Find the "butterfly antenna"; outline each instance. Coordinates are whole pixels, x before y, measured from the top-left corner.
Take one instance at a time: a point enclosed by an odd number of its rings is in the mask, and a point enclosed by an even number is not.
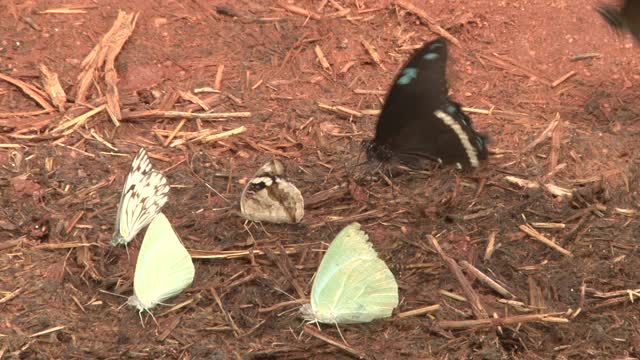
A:
[[[124,298],[128,298],[129,297],[119,294],[104,290],[100,289],[99,288],[99,292],[115,296]]]

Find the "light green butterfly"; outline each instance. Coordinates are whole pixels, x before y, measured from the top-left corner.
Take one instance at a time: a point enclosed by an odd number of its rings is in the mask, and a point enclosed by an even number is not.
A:
[[[301,311],[304,318],[316,322],[335,324],[362,323],[391,316],[393,310],[398,304],[398,288],[395,278],[383,260],[379,258],[368,239],[368,235],[360,229],[360,224],[352,223],[346,227],[338,234],[329,247],[324,256],[318,270],[312,287],[310,304],[303,305]]]
[[[192,283],[195,273],[193,262],[188,252],[183,245],[166,217],[163,213],[159,213],[150,224],[145,234],[137,260],[134,278],[134,295],[128,298],[127,303],[138,308],[139,312],[148,311],[157,304],[161,304],[165,300],[178,294]]]

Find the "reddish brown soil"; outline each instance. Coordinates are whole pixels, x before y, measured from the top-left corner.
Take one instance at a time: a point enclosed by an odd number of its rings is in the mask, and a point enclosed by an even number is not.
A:
[[[170,358],[193,359],[275,358],[343,358],[349,354],[305,332],[294,305],[268,310],[271,306],[299,297],[292,283],[300,283],[307,295],[323,248],[348,221],[360,221],[399,282],[401,300],[398,313],[439,303],[439,312],[340,328],[350,347],[370,358],[503,359],[604,359],[640,357],[640,322],[636,295],[623,293],[609,302],[596,293],[640,288],[637,214],[623,215],[614,208],[639,210],[639,50],[630,38],[616,36],[593,10],[594,1],[414,1],[461,42],[462,47],[451,46],[449,74],[452,97],[468,107],[496,110],[490,115],[471,113],[477,128],[491,137],[492,157],[473,174],[447,169],[427,173],[396,173],[389,184],[373,166],[354,166],[364,158],[359,143],[373,134],[376,116],[353,117],[319,108],[318,103],[363,110],[380,108],[382,96],[356,94],[355,89],[385,91],[412,48],[436,37],[415,15],[384,1],[337,1],[352,11],[345,17],[312,20],[286,11],[275,1],[229,1],[237,17],[216,13],[217,0],[75,2],[88,5],[84,14],[41,14],[42,10],[61,6],[56,1],[0,1],[0,72],[40,87],[38,65],[43,63],[58,74],[63,87],[72,95],[83,58],[111,27],[119,9],[140,14],[137,26],[116,61],[123,110],[157,109],[184,110],[189,102],[166,95],[213,85],[218,65],[224,65],[221,95],[214,112],[251,111],[252,118],[202,122],[201,127],[222,131],[245,125],[247,132],[213,143],[163,148],[153,130],[174,130],[180,119],[127,120],[116,130],[104,111],[62,139],[42,136],[61,121],[88,112],[87,104],[68,103],[68,114],[52,113],[31,117],[6,114],[42,109],[19,89],[0,79],[0,144],[18,144],[18,148],[0,148],[0,351],[6,358]],[[126,249],[109,247],[117,203],[130,157],[143,144],[173,186],[165,211],[189,249],[220,250],[297,246],[288,263],[280,256],[196,261],[196,282],[171,303],[192,302],[165,315],[166,306],[154,308],[158,326],[148,317],[144,329],[134,308],[119,308],[124,299],[98,292],[103,289],[128,295],[141,236]],[[468,304],[442,294],[442,290],[463,294],[458,281],[426,239],[436,235],[448,256],[468,261],[505,286],[535,313],[560,313],[582,309],[578,316],[556,315],[569,322],[534,321],[491,328],[444,329],[442,320],[475,320]],[[252,226],[249,234],[238,214],[238,201],[245,181],[263,163],[274,156],[286,162],[289,178],[300,188],[309,204],[302,224]],[[490,316],[505,317],[526,314],[497,301],[502,297],[476,280],[471,284]],[[527,223],[562,223],[564,228],[537,230],[574,254],[567,258],[523,233],[518,226]],[[542,189],[524,190],[506,179],[507,175],[576,190],[574,198],[557,197]],[[558,114],[562,129],[535,146],[527,148]],[[105,84],[97,77],[88,104],[98,104]],[[386,70],[375,64],[363,46],[364,39],[375,47]],[[495,234],[497,248],[490,260],[483,257],[490,234]],[[332,67],[323,71],[313,50],[318,45]],[[235,333],[215,300],[214,289],[239,331]],[[90,135],[92,129],[117,148],[114,152]],[[301,8],[316,9],[322,1],[295,1]],[[598,52],[598,57],[572,62],[574,55]],[[337,329],[325,325],[321,332],[339,340]],[[197,121],[189,119],[181,131],[197,131]],[[551,83],[572,71],[576,74],[553,88]],[[325,15],[338,11],[329,3],[319,12]],[[323,202],[317,192],[334,189]],[[19,131],[33,139],[15,138]]]

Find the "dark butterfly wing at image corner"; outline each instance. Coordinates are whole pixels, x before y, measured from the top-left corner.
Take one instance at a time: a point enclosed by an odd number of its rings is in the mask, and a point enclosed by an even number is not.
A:
[[[396,158],[408,165],[418,158],[441,161],[446,164],[456,163],[470,165],[467,151],[473,151],[481,161],[487,158],[486,136],[477,133],[473,130],[470,118],[463,112],[458,104],[449,99],[446,77],[447,45],[443,38],[427,43],[415,52],[397,75],[387,96],[379,118],[374,139],[364,142],[369,158],[386,161]],[[439,110],[446,114],[452,123],[448,124],[434,114]],[[469,141],[466,147],[459,136],[466,137]]]

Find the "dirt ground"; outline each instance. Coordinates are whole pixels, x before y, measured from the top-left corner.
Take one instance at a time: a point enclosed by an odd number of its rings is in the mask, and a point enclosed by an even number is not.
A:
[[[364,161],[361,141],[372,137],[378,110],[392,79],[412,50],[437,36],[427,22],[400,4],[374,0],[298,1],[76,1],[72,2],[0,0],[0,73],[41,89],[40,63],[56,73],[69,98],[64,110],[46,110],[19,88],[0,78],[0,358],[41,359],[84,358],[275,359],[367,357],[373,359],[640,359],[639,283],[638,224],[640,78],[639,49],[628,36],[615,34],[593,10],[595,0],[465,1],[413,1],[461,44],[450,46],[449,80],[452,97],[467,107],[477,129],[490,137],[491,158],[478,171],[465,173],[448,168],[431,171],[390,173]],[[126,249],[109,246],[117,204],[131,157],[141,145],[147,147],[155,167],[166,174],[172,187],[165,212],[189,250],[203,250],[211,259],[195,259],[196,275],[193,285],[170,302],[184,306],[153,308],[158,326],[147,316],[143,328],[135,308],[120,307],[125,300],[99,291],[104,290],[129,296],[141,235]],[[363,224],[381,257],[388,263],[400,286],[400,304],[393,319],[340,327],[346,343],[334,327],[306,327],[297,314],[301,299],[309,294],[312,278],[326,246],[342,227],[355,220]],[[248,224],[238,215],[241,190],[258,167],[275,156],[287,165],[288,177],[304,194],[307,212],[299,225]],[[115,61],[123,120],[117,129],[104,109],[106,87],[103,70],[96,72],[85,100],[75,98],[83,60],[110,29],[119,11],[140,12],[136,27]],[[146,110],[206,112],[183,92],[206,100],[211,113],[251,112],[249,117],[209,120],[130,115]],[[427,238],[435,235],[444,252],[463,268],[469,263],[512,293],[502,296],[466,267],[458,277]],[[245,131],[212,141],[191,140],[186,136],[202,130],[218,133],[243,127]],[[96,108],[95,114],[70,131],[60,132],[60,125]],[[252,249],[268,253],[235,257],[224,251]],[[548,247],[535,237],[550,239],[561,248]],[[43,12],[71,6],[74,13]],[[291,5],[313,12],[302,16]],[[437,304],[439,308],[405,315]],[[471,282],[470,288],[461,286],[461,277]],[[218,87],[219,93],[195,92]],[[328,63],[322,66],[318,49]]]

